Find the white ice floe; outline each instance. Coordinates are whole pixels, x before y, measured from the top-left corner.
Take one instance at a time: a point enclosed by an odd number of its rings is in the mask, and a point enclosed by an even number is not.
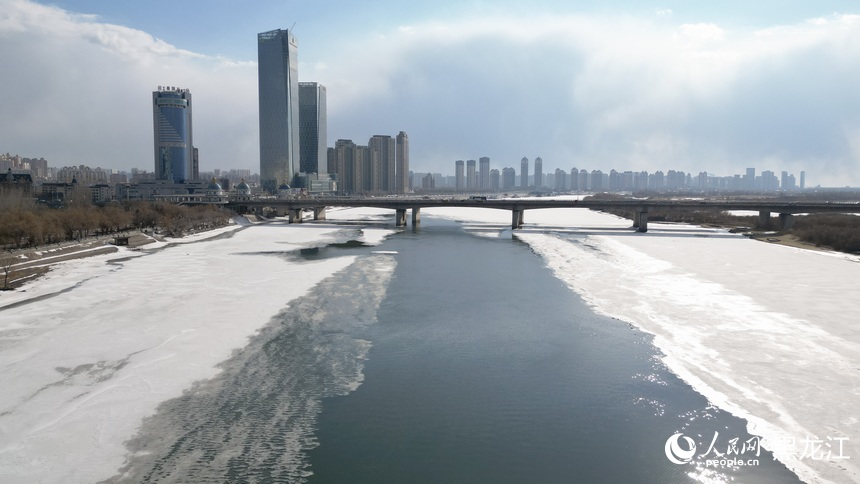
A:
[[[220,371],[215,366],[229,357],[286,305],[325,278],[351,264],[356,257],[340,257],[317,262],[292,262],[275,254],[327,239],[344,227],[321,224],[261,224],[237,231],[230,236],[193,244],[193,239],[169,241],[172,245],[151,253],[127,251],[62,263],[48,275],[18,291],[0,295],[0,424],[0,482],[94,482],[111,476],[123,464],[126,452],[124,442],[134,435],[143,418],[153,413],[158,403],[178,396],[195,381],[210,378]],[[378,243],[386,234],[374,229],[364,242]],[[38,302],[24,305],[25,299],[38,297]],[[207,235],[221,235],[233,229],[223,229]],[[50,297],[74,286],[73,292]],[[126,258],[110,265],[105,261]]]

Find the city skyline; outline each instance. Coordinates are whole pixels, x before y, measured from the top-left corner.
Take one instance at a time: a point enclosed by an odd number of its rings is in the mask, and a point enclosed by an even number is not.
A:
[[[569,191],[616,192],[650,190],[671,192],[687,190],[700,191],[726,191],[767,192],[803,190],[810,187],[806,185],[806,170],[801,171],[796,175],[785,170],[780,171],[778,177],[776,171],[765,169],[757,173],[756,167],[747,167],[742,174],[716,174],[703,169],[697,173],[674,169],[649,171],[621,171],[611,168],[606,171],[601,166],[589,169],[573,167],[569,170],[559,167],[544,172],[542,159],[539,155],[534,160],[534,170],[530,172],[530,164],[527,157],[522,157],[519,172],[513,167],[491,168],[489,157],[480,157],[480,170],[475,173],[475,160],[455,160],[453,172],[414,172],[414,187],[424,189],[430,188],[448,190],[489,192],[538,190],[543,191]],[[431,188],[425,177],[433,180]]]
[[[185,86],[196,93],[194,145],[199,148],[200,170],[259,167],[259,130],[253,36],[273,23],[295,26],[302,41],[298,81],[316,81],[327,87],[329,139],[365,139],[372,134],[405,131],[412,136],[410,165],[414,172],[443,171],[463,153],[481,153],[498,166],[514,166],[523,153],[542,153],[546,173],[576,165],[634,171],[676,170],[729,174],[743,171],[748,166],[807,174],[809,185],[860,186],[860,100],[852,93],[860,74],[860,18],[857,7],[847,2],[794,3],[733,9],[701,6],[639,7],[630,2],[572,5],[540,1],[525,9],[512,3],[421,6],[397,9],[381,4],[365,9],[343,5],[361,19],[376,18],[369,23],[326,18],[318,6],[262,4],[258,12],[225,14],[223,5],[205,9],[201,23],[184,32],[152,13],[158,9],[62,0],[49,5],[25,0],[4,0],[0,1],[1,35],[0,55],[12,73],[1,98],[9,113],[0,126],[0,150],[50,160],[56,166],[90,165],[121,170],[151,166],[152,146],[142,93],[165,81]],[[110,105],[88,102],[81,89],[95,91],[112,100]],[[76,128],[99,125],[99,131]]]

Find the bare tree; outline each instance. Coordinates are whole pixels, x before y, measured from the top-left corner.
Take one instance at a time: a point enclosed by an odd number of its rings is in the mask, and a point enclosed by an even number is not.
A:
[[[0,184],[0,211],[17,210],[23,209],[30,210],[35,206],[33,199],[29,196],[23,188],[16,187],[2,186],[5,184]]]

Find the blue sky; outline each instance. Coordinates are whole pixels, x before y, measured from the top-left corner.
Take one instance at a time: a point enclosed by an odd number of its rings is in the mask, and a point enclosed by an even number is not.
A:
[[[300,81],[319,81],[329,88],[329,146],[342,137],[364,144],[371,135],[408,132],[413,170],[452,173],[454,160],[490,156],[493,168],[519,167],[519,158],[542,156],[545,169],[679,170],[729,175],[750,167],[796,173],[805,169],[810,184],[860,186],[860,8],[849,2],[669,2],[652,4],[636,1],[594,2],[529,1],[405,2],[191,1],[80,0],[47,2],[0,0],[0,58],[6,74],[0,96],[5,114],[0,121],[0,151],[46,158],[55,166],[82,164],[120,169],[152,169],[151,91],[164,84],[190,88],[194,96],[194,136],[203,169],[258,168],[256,76],[256,32],[293,26],[299,42]]]

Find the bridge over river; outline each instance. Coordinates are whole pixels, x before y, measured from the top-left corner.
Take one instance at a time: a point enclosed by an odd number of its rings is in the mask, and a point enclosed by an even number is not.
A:
[[[466,207],[508,210],[512,213],[511,229],[522,228],[525,210],[553,208],[573,208],[602,210],[619,209],[634,211],[634,228],[641,232],[647,232],[648,210],[675,208],[691,208],[699,210],[728,211],[742,210],[758,212],[763,226],[770,225],[771,213],[779,213],[780,228],[786,229],[791,227],[794,215],[804,213],[860,213],[860,202],[779,201],[772,199],[681,199],[677,200],[659,199],[590,199],[578,200],[545,198],[507,199],[485,199],[481,197],[459,198],[388,198],[361,197],[343,198],[333,197],[329,198],[264,199],[232,200],[225,205],[242,213],[270,208],[287,217],[291,223],[301,223],[303,210],[313,210],[315,220],[325,220],[325,207],[370,207],[396,210],[395,222],[398,227],[407,224],[406,211],[411,211],[412,225],[420,224],[420,212],[422,208],[443,207]]]

